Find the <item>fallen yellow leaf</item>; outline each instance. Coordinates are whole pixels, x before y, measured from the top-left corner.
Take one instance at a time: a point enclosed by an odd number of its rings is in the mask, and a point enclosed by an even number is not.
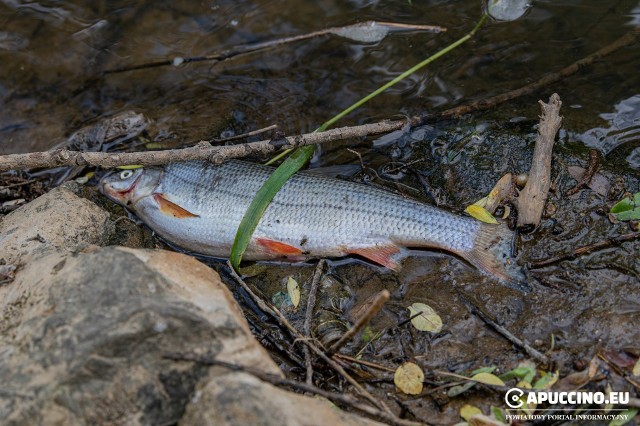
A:
[[[498,224],[497,220],[485,208],[475,204],[473,204],[468,206],[464,211],[476,219],[486,223],[493,224]]]
[[[401,392],[411,395],[417,395],[421,393],[423,388],[424,374],[420,367],[414,363],[410,362],[406,362],[397,369],[394,375],[394,383]]]

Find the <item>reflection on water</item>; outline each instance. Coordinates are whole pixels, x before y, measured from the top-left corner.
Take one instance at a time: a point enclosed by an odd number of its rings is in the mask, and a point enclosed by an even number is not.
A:
[[[605,128],[601,127],[591,129],[579,136],[578,139],[582,141],[587,146],[601,150],[605,155],[609,154],[615,149],[624,145],[627,147],[633,147],[640,144],[640,95],[635,95],[622,101],[615,105],[615,112],[611,113],[604,113],[599,116],[609,122],[609,127]],[[626,158],[630,165],[636,169],[640,169],[640,148],[637,148]]]
[[[480,1],[455,2],[435,0],[416,2],[345,1],[301,2],[291,0],[221,1],[209,3],[178,1],[136,2],[20,1],[4,0],[0,5],[0,153],[19,152],[48,149],[91,121],[130,109],[156,120],[160,132],[184,143],[218,136],[222,130],[241,132],[277,123],[288,134],[312,130],[347,106],[468,32],[481,15]],[[513,89],[536,80],[548,72],[558,70],[614,41],[636,24],[637,4],[577,0],[569,2],[538,2],[524,18],[513,22],[489,22],[471,41],[393,88],[343,120],[345,125],[428,112]],[[580,132],[592,127],[599,114],[612,110],[614,103],[633,94],[640,83],[637,71],[638,46],[634,46],[531,97],[515,100],[493,112],[504,122],[515,116],[537,116],[536,100],[558,90],[566,105],[584,105],[565,123],[585,123]],[[102,76],[104,70],[158,61],[214,54],[230,47],[362,22],[369,20],[444,26],[449,31],[438,34],[415,31],[391,34],[376,42],[370,36],[363,41],[327,36],[216,64],[201,62]],[[353,156],[345,153],[343,161],[353,161]]]

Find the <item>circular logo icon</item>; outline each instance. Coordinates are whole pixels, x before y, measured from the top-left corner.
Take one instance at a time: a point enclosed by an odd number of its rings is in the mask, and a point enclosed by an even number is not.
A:
[[[516,409],[522,407],[523,403],[520,398],[521,398],[524,392],[517,388],[513,388],[506,392],[505,401],[508,407]]]

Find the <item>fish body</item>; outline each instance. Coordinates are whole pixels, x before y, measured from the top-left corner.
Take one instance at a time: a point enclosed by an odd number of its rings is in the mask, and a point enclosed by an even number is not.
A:
[[[444,250],[460,256],[481,269],[510,282],[519,279],[519,270],[511,261],[509,251],[512,232],[503,226],[489,225],[439,209],[376,187],[317,175],[309,172],[299,172],[290,178],[276,195],[263,214],[244,256],[248,260],[284,259],[294,261],[322,257],[339,257],[356,254],[395,270],[405,248],[428,248]],[[273,171],[271,167],[233,160],[220,165],[197,161],[174,163],[165,166],[122,171],[108,175],[100,182],[103,193],[132,211],[159,235],[176,245],[194,252],[217,257],[229,257],[237,229],[254,196]]]

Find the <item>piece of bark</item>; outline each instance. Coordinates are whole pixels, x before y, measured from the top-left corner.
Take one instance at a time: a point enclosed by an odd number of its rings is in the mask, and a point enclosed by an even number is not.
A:
[[[487,198],[487,202],[485,206],[486,210],[493,214],[497,208],[511,193],[513,185],[512,184],[512,173],[508,173],[499,180],[491,191]]]
[[[606,177],[599,173],[595,173],[586,185],[592,190],[598,194],[606,197],[608,195],[611,188],[611,185],[609,181]],[[567,170],[570,176],[574,179],[579,182],[581,181],[585,173],[586,169],[582,167],[578,166],[568,166]]]
[[[562,103],[559,96],[555,93],[550,97],[548,105],[539,100],[542,111],[531,167],[529,173],[529,178],[525,188],[521,191],[516,203],[518,211],[517,227],[524,232],[532,230],[539,225],[545,205],[551,181],[551,166],[552,152],[556,134],[561,126],[562,118],[559,114]]]
[[[600,156],[597,150],[591,148],[590,155],[588,166],[585,172],[578,181],[576,185],[565,193],[565,196],[570,196],[575,194],[590,183],[593,177],[597,171],[599,166]]]

